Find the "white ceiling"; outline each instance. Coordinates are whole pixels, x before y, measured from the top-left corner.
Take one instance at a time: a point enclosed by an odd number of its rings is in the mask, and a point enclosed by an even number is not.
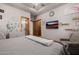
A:
[[[6,5],[7,5],[18,8],[22,10],[27,11],[33,14],[34,15],[39,15],[44,13],[52,9],[60,6],[66,3],[6,3]]]

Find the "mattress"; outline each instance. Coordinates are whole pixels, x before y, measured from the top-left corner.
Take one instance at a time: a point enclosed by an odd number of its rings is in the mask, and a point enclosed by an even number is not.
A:
[[[0,40],[0,55],[59,55],[63,53],[63,46],[60,44],[55,42],[54,41],[52,45],[48,47],[38,43],[34,41],[30,40],[24,36],[22,37],[14,38],[2,40]]]

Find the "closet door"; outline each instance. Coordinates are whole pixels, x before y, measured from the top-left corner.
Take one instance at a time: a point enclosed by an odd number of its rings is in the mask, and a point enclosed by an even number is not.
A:
[[[41,20],[36,20],[38,21],[33,21],[33,35],[37,36],[41,36]]]

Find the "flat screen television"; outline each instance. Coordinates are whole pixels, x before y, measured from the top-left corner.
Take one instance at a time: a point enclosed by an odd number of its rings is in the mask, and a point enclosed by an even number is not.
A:
[[[54,20],[56,21],[50,21],[46,22],[46,29],[58,29],[58,20]]]

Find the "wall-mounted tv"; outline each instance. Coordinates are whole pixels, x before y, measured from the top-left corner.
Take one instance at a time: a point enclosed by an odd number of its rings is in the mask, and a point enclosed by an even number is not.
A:
[[[50,21],[46,22],[46,29],[58,29],[58,20],[54,20],[56,21]]]

